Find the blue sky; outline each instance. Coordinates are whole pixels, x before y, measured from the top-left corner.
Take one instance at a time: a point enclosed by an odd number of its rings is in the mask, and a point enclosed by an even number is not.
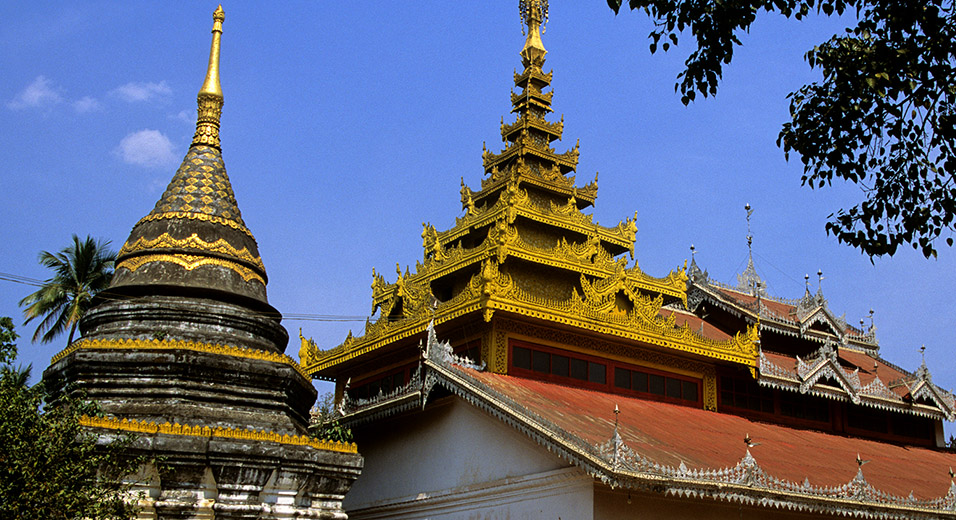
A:
[[[268,272],[270,302],[284,313],[353,316],[370,313],[372,268],[393,280],[396,261],[404,267],[420,259],[422,222],[447,230],[460,213],[460,178],[475,189],[481,180],[481,144],[500,150],[500,117],[510,118],[509,91],[523,41],[516,2],[417,2],[402,3],[300,2],[269,10],[250,2],[227,2],[222,49],[223,155],[245,221],[256,236]],[[719,281],[734,282],[747,259],[745,204],[753,205],[754,258],[773,295],[800,298],[807,272],[816,291],[818,268],[825,274],[822,286],[833,310],[854,325],[873,308],[883,357],[911,371],[919,366],[921,344],[935,381],[948,390],[956,386],[951,335],[956,274],[952,249],[943,248],[940,260],[926,260],[910,249],[874,262],[824,234],[826,215],[861,200],[860,188],[848,184],[816,191],[800,186],[800,160],[785,161],[774,140],[788,113],[786,94],[819,77],[801,58],[806,51],[840,29],[839,21],[816,18],[801,24],[774,16],[759,19],[725,72],[718,96],[683,107],[672,87],[688,48],[651,56],[646,36],[652,27],[644,14],[623,12],[616,18],[603,2],[552,1],[544,42],[549,52],[545,69],[554,69],[554,118],[566,117],[562,151],[581,139],[580,182],[600,174],[595,220],[610,226],[637,212],[637,260],[646,272],[659,276],[683,265],[695,244],[698,263]],[[57,2],[0,5],[0,164],[1,272],[45,280],[48,275],[36,262],[38,251],[62,249],[72,233],[109,239],[118,250],[135,222],[151,210],[188,148],[195,126],[195,97],[205,73],[214,3]],[[350,330],[361,331],[362,321],[285,321],[293,339],[300,328],[326,349],[339,344]],[[17,302],[33,288],[0,280],[0,314],[22,319]],[[47,346],[20,340],[21,359],[41,369],[66,341]],[[18,328],[27,339],[33,328]]]

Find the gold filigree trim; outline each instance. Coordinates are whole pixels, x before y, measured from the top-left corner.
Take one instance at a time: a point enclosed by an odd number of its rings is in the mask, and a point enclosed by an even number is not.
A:
[[[164,262],[177,264],[189,271],[205,266],[216,266],[225,268],[233,271],[240,275],[245,281],[255,280],[266,286],[265,280],[258,274],[247,267],[240,264],[222,259],[204,256],[188,255],[147,255],[125,259],[117,265],[115,269],[126,268],[132,272],[149,263],[156,262]]]
[[[682,269],[661,278],[654,278],[644,273],[636,264],[630,268],[625,268],[626,260],[622,258],[615,260],[598,237],[591,235],[584,242],[570,243],[563,237],[550,247],[533,245],[524,240],[515,226],[509,226],[504,216],[491,226],[484,241],[477,247],[466,249],[459,244],[446,248],[436,241],[434,228],[426,223],[422,234],[426,260],[416,264],[416,274],[398,272],[398,281],[393,284],[386,283],[381,275],[373,271],[373,308],[391,306],[387,303],[400,295],[407,310],[411,298],[415,304],[431,300],[424,294],[432,281],[494,258],[503,265],[508,255],[541,265],[545,265],[614,281],[607,290],[635,294],[642,290],[660,293],[686,302],[686,272]],[[400,288],[404,289],[405,293],[399,294]]]
[[[245,234],[254,240],[255,239],[251,232],[242,224],[234,220],[202,213],[187,211],[174,211],[176,212],[152,213],[145,216],[136,224],[137,226],[145,222],[158,220],[177,219],[183,219],[196,220],[214,223],[226,226],[241,232]]]
[[[409,291],[405,295],[418,294],[406,301],[395,296],[381,306],[381,317],[390,316],[393,308],[401,301],[404,319],[395,320],[384,318],[366,324],[364,337],[350,338],[341,345],[328,351],[315,352],[305,368],[309,374],[315,374],[395,341],[420,333],[433,318],[436,325],[470,313],[480,312],[486,323],[499,310],[610,336],[740,364],[753,368],[757,366],[757,327],[751,327],[726,341],[713,340],[702,336],[685,325],[678,326],[673,315],[665,317],[659,314],[664,299],[660,296],[652,298],[636,293],[627,295],[634,307],[626,312],[609,305],[609,294],[602,285],[616,282],[609,280],[590,286],[584,295],[576,293],[566,300],[557,300],[528,293],[515,284],[508,274],[500,270],[496,261],[490,259],[483,264],[481,269],[457,296],[434,307],[428,304],[430,292],[426,282],[420,287],[421,291]],[[405,278],[406,287],[412,281]]]
[[[183,425],[176,423],[160,423],[126,419],[82,416],[78,422],[84,427],[126,431],[135,433],[177,435],[197,437],[214,437],[243,440],[263,441],[289,445],[308,446],[317,449],[345,453],[357,453],[357,446],[353,443],[345,443],[318,439],[307,436],[281,434],[271,431],[216,427]]]
[[[440,244],[445,246],[472,231],[490,224],[506,216],[510,224],[519,216],[544,224],[590,236],[594,235],[604,241],[633,251],[633,244],[635,240],[636,227],[630,218],[613,227],[605,227],[593,222],[593,216],[584,214],[578,210],[571,213],[553,212],[551,208],[541,208],[534,203],[522,188],[512,195],[509,188],[509,195],[501,197],[492,207],[476,208],[463,217],[457,218],[454,228],[437,233],[437,239]]]
[[[265,270],[261,257],[252,255],[248,248],[237,249],[223,238],[210,243],[203,240],[195,233],[184,239],[175,239],[167,232],[154,239],[148,239],[141,237],[132,243],[127,242],[119,251],[119,257],[139,251],[157,248],[189,248],[232,256],[252,264],[264,272]]]
[[[132,349],[153,350],[183,350],[274,362],[288,365],[305,378],[309,377],[300,365],[287,355],[262,350],[218,344],[213,344],[191,341],[167,340],[122,339],[112,340],[96,339],[92,340],[81,339],[57,354],[51,359],[51,366],[67,356],[81,349],[105,349],[128,350]]]
[[[579,151],[577,146],[561,154],[556,153],[554,149],[547,145],[536,142],[526,135],[519,138],[508,146],[499,155],[486,150],[482,154],[483,166],[487,174],[495,169],[505,164],[512,159],[524,156],[532,156],[548,162],[563,166],[572,171],[578,166]]]

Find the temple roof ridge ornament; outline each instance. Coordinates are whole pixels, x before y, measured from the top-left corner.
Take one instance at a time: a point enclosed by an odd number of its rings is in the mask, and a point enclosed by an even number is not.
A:
[[[748,257],[748,261],[747,266],[741,274],[737,275],[738,287],[742,292],[746,292],[759,298],[769,296],[766,290],[766,284],[757,272],[753,260],[753,252],[752,250],[753,236],[751,229],[751,217],[754,211],[748,202],[745,206],[748,231],[747,235]]]
[[[926,348],[924,344],[920,349],[921,357],[921,365],[917,370],[915,374],[918,379],[924,380],[928,382],[932,381],[931,375],[925,361],[925,352]]]
[[[690,244],[690,249],[692,257],[690,265],[687,271],[687,275],[690,281],[696,283],[703,283],[705,284],[709,283],[709,276],[706,270],[701,269],[696,262],[696,249],[694,244]]]
[[[951,393],[945,391],[916,374],[912,374],[878,357],[873,358],[875,366],[871,374],[874,378],[866,384],[862,383],[859,365],[851,370],[841,365],[840,348],[831,342],[805,357],[796,356],[788,366],[782,366],[779,357],[775,363],[764,351],[759,354],[759,383],[764,386],[837,400],[849,400],[854,403],[880,409],[938,419],[953,420],[956,416],[956,400]],[[876,373],[881,364],[904,374],[902,378],[886,382]],[[904,393],[898,393],[893,390],[903,387]]]

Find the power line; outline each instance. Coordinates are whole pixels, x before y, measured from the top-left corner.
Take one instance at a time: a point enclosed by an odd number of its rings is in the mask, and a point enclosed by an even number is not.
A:
[[[371,319],[371,316],[365,315],[345,315],[323,314],[299,313],[281,313],[282,320],[293,321],[334,322],[364,322]],[[0,272],[0,281],[6,281],[36,287],[41,287],[49,284],[45,281],[9,273]],[[121,295],[117,295],[104,291],[97,294],[97,298],[113,301],[131,301],[145,298],[137,296],[132,296],[128,297]],[[255,314],[262,317],[279,317],[273,314],[251,311]]]
[[[0,280],[6,281],[39,287],[45,283],[43,281],[17,275],[6,273],[0,272]]]

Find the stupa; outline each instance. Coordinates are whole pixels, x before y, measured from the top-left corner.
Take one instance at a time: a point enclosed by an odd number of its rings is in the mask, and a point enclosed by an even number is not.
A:
[[[137,436],[131,452],[157,458],[161,463],[144,468],[133,488],[143,518],[346,518],[340,502],[363,465],[354,445],[318,440],[307,435],[308,418],[317,393],[302,368],[284,353],[289,338],[278,311],[268,304],[266,292],[267,275],[254,237],[242,219],[222,157],[219,130],[223,100],[219,70],[220,43],[224,15],[221,5],[215,12],[207,74],[198,95],[197,130],[185,158],[154,209],[135,225],[117,257],[114,279],[109,289],[99,295],[80,325],[81,337],[55,357],[43,376],[46,384],[97,403],[103,415],[84,420],[104,441],[128,431]]]

